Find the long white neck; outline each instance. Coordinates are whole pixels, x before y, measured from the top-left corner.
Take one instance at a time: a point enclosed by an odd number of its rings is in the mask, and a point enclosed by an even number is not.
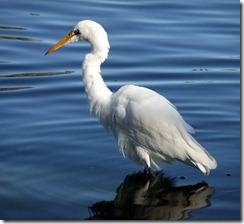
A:
[[[88,98],[89,108],[90,112],[93,112],[100,120],[103,125],[107,127],[109,116],[109,106],[111,101],[111,97],[112,93],[106,85],[100,73],[100,68],[102,63],[104,62],[108,55],[109,49],[109,45],[108,41],[102,42],[97,41],[93,43],[90,41],[92,48],[92,52],[86,55],[82,65],[82,69],[83,73],[82,76],[85,89]]]

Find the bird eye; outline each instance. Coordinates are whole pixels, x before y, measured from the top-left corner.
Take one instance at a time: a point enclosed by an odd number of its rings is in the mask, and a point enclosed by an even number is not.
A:
[[[77,29],[73,31],[75,35],[81,34],[79,30]]]
[[[77,29],[73,30],[69,33],[69,36],[74,36],[80,34],[81,34],[79,30]]]

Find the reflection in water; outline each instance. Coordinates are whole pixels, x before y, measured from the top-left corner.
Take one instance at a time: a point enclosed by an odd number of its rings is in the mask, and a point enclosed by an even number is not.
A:
[[[0,24],[0,29],[14,30],[28,30],[25,28],[20,27],[6,26],[1,26]]]
[[[17,40],[24,41],[37,42],[41,42],[41,40],[37,39],[29,38],[25,37],[13,36],[0,36],[0,39],[11,40]]]
[[[37,42],[41,42],[41,40],[37,39],[30,38],[26,37],[14,36],[5,36],[1,35],[0,38],[0,39],[9,40],[17,40],[24,41]],[[28,30],[25,28],[21,27],[5,26],[0,26],[0,29],[3,30]]]
[[[64,75],[71,74],[75,71],[61,71],[59,72],[48,72],[30,73],[19,73],[6,75],[0,76],[0,79],[9,78],[13,78],[30,77],[42,77],[49,76]],[[4,87],[0,87],[0,92],[13,91],[19,90],[23,90],[33,88],[32,86],[19,86],[15,87],[5,86]],[[0,62],[1,64],[1,60]]]
[[[0,64],[8,64],[9,62],[8,61],[4,61],[0,60]]]
[[[42,77],[49,76],[64,75],[71,74],[75,71],[61,71],[57,72],[42,72],[24,73],[20,73],[5,75],[0,76],[0,79],[13,78],[30,77]],[[23,90],[33,88],[32,86],[19,86],[15,87],[5,86],[4,87],[0,87],[0,92],[14,91],[19,90]],[[1,60],[0,62],[1,64]]]
[[[7,87],[5,88],[0,88],[0,92],[12,91],[21,90],[33,88],[34,87]]]
[[[31,16],[40,16],[40,14],[38,13],[31,13],[33,12],[29,13]]]
[[[66,74],[65,75],[73,73],[75,71],[63,71],[59,72],[47,72],[31,73],[22,73],[12,74],[8,75],[0,76],[0,78],[5,78],[20,77],[36,77],[51,76],[58,75],[62,75]]]
[[[149,177],[143,173],[139,172],[126,177],[123,183],[118,188],[116,198],[112,201],[104,201],[98,202],[89,207],[90,215],[89,219],[106,220],[180,220],[189,219],[191,211],[202,208],[207,207],[211,205],[210,198],[215,192],[214,188],[208,186],[208,184],[204,182],[193,185],[176,187],[174,185],[175,179],[165,177],[164,173],[157,173],[154,177]]]

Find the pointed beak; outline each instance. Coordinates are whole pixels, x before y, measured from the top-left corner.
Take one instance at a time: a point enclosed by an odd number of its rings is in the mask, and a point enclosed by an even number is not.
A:
[[[53,52],[57,50],[68,43],[69,43],[70,39],[77,34],[77,30],[74,30],[72,31],[66,36],[57,43],[52,47],[45,53],[45,56],[52,53]]]

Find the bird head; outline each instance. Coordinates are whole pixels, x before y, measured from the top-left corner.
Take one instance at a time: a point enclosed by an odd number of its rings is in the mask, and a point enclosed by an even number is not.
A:
[[[92,44],[94,46],[99,45],[97,44],[101,41],[109,42],[107,40],[107,34],[106,32],[101,25],[93,21],[89,20],[85,20],[77,23],[77,24],[72,31],[57,43],[46,52],[45,55],[47,55],[57,50],[63,46],[69,43],[78,42],[76,41],[86,40]],[[108,47],[109,49],[109,45],[108,43]]]

